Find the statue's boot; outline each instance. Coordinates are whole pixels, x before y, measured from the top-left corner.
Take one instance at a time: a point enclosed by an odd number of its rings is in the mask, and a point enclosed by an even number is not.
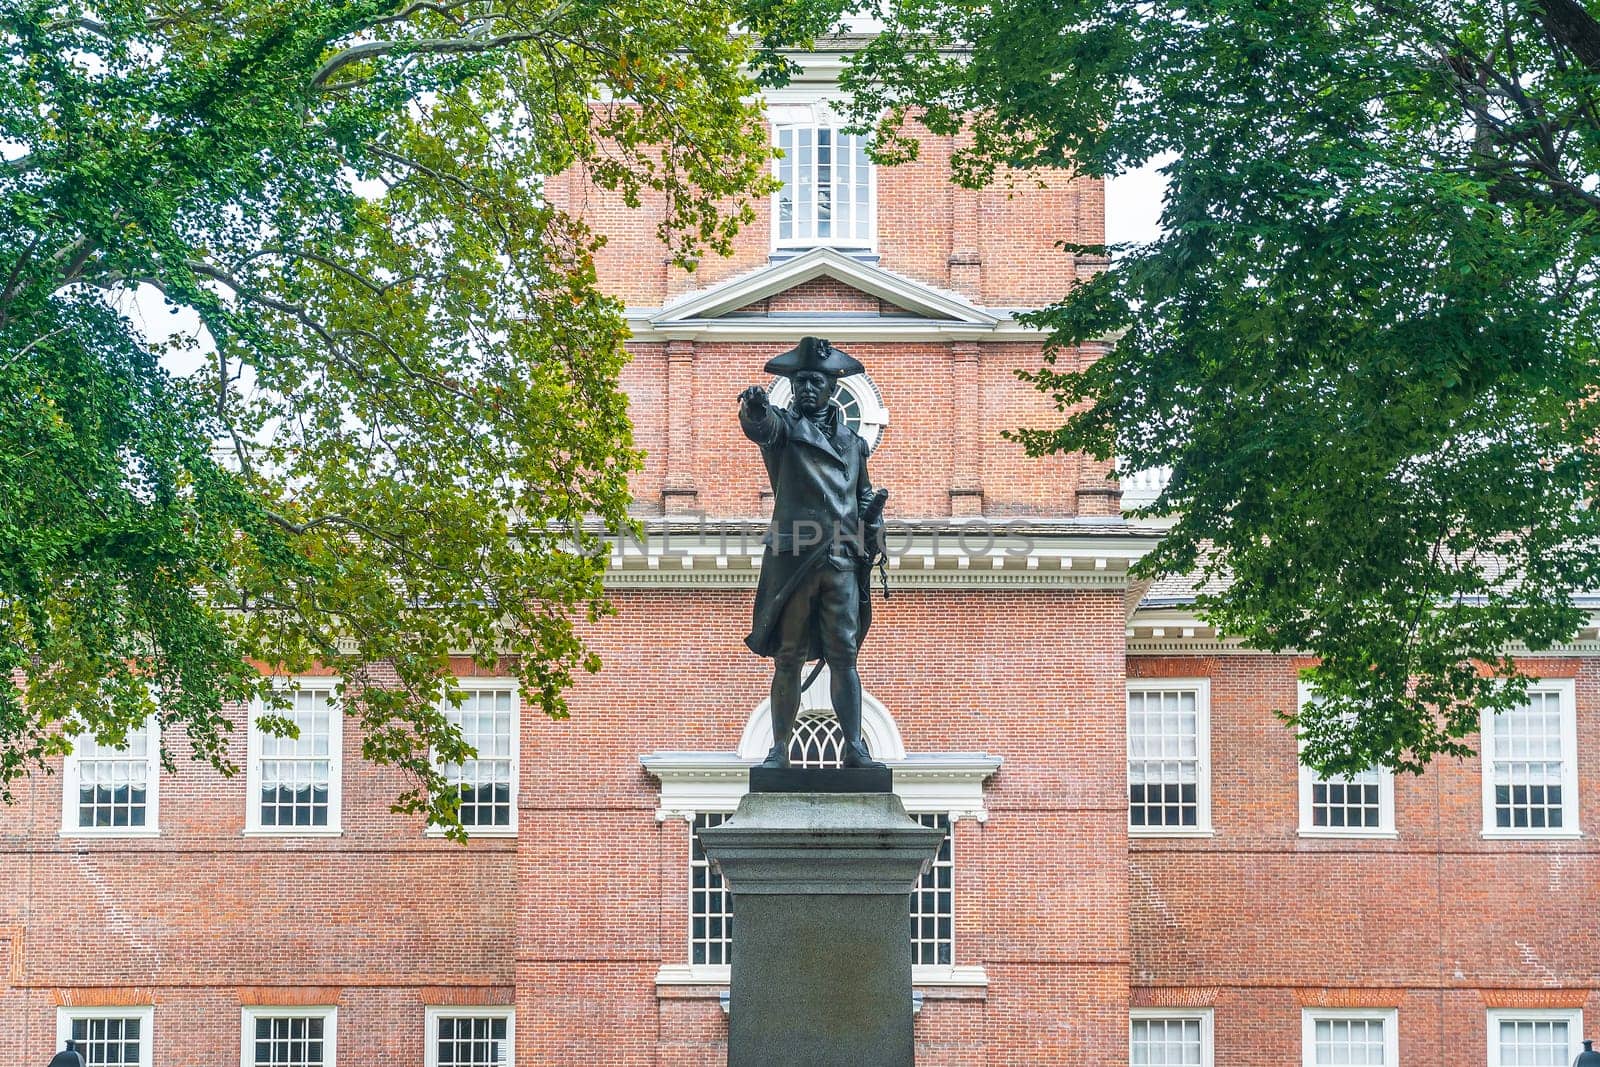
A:
[[[776,769],[786,769],[791,767],[789,751],[798,710],[783,709],[774,704],[771,709],[774,743],[762,763],[762,767]]]
[[[874,760],[860,739],[846,741],[841,754],[841,763],[842,767],[859,768],[882,768],[886,766],[883,762]]]

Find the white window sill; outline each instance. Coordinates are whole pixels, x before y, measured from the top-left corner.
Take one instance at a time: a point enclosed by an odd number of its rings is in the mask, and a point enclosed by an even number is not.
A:
[[[84,828],[62,829],[59,835],[63,838],[100,839],[137,838],[154,838],[160,835],[159,827],[124,827],[122,828]]]
[[[242,833],[247,837],[280,838],[295,838],[300,837],[329,838],[342,836],[342,829],[338,827],[296,827],[290,828],[248,827]]]
[[[491,829],[467,829],[467,836],[471,839],[515,839],[518,835],[517,828],[513,827],[499,827]],[[423,832],[425,837],[438,839],[447,837],[446,829],[430,827]]]
[[[704,985],[728,985],[731,979],[731,967],[726,965],[663,964],[659,969],[655,978],[655,984],[659,986]]]
[[[1310,828],[1301,828],[1298,832],[1299,837],[1308,839],[1379,840],[1395,840],[1399,838],[1398,832],[1391,829],[1342,830],[1330,828],[1314,827]]]
[[[980,965],[912,965],[913,986],[945,987],[987,988],[989,981],[984,967]]]
[[[1128,827],[1129,838],[1151,839],[1168,838],[1185,838],[1200,839],[1213,837],[1215,833],[1211,827]]]
[[[1569,829],[1543,831],[1522,829],[1495,829],[1482,831],[1480,837],[1486,840],[1575,840],[1583,838],[1582,830]]]
[[[913,986],[943,987],[987,988],[989,982],[985,968],[980,965],[912,965]],[[688,986],[729,985],[731,978],[731,967],[710,965],[662,964],[654,978],[657,986]]]

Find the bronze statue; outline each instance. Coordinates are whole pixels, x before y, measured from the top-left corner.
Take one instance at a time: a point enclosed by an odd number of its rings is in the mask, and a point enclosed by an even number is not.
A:
[[[770,701],[774,743],[762,766],[776,768],[789,767],[789,748],[802,692],[801,669],[806,660],[820,660],[829,666],[831,704],[845,739],[842,762],[845,767],[880,767],[861,742],[861,688],[855,659],[870,622],[870,573],[882,543],[881,515],[888,491],[872,489],[866,467],[868,446],[842,419],[832,399],[839,378],[864,371],[860,363],[820,338],[806,337],[795,348],[767,362],[765,372],[789,377],[794,393],[788,410],[773,408],[762,385],[750,386],[740,396],[740,424],[746,436],[760,447],[775,498],[747,645],[757,654],[775,659]]]

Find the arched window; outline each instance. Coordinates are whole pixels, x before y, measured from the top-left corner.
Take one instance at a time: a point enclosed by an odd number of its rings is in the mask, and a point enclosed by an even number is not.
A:
[[[842,737],[829,701],[829,670],[824,666],[813,683],[803,694],[790,749],[790,760],[802,766],[838,766]],[[862,740],[874,758],[881,760],[904,760],[906,752],[896,724],[883,705],[865,691],[862,700]],[[770,701],[764,699],[748,720],[737,750],[739,757],[757,760],[764,758],[772,743]]]
[[[889,414],[876,385],[866,373],[844,377],[838,381],[832,401],[847,425],[863,438],[869,450],[875,449],[889,420]],[[792,388],[788,378],[778,378],[769,389],[769,402],[779,407],[787,407],[792,396]]]
[[[830,713],[812,713],[801,716],[797,721],[789,748],[789,755],[792,765],[804,768],[833,768],[841,766],[844,742],[843,732],[835,716]],[[870,754],[870,742],[863,741]]]

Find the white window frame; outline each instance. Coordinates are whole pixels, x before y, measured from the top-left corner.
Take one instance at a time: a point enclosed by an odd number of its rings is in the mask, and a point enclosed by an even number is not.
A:
[[[507,1022],[507,1058],[503,1067],[515,1067],[516,1054],[515,1011],[512,1006],[458,1006],[441,1005],[427,1007],[425,1013],[425,1067],[438,1067],[438,1033],[440,1020],[444,1018],[480,1018],[489,1019],[504,1018]]]
[[[328,822],[326,826],[265,826],[261,820],[261,771],[263,732],[258,728],[257,719],[265,713],[264,706],[257,700],[250,703],[246,777],[246,820],[244,834],[254,836],[340,836],[342,832],[342,773],[344,736],[343,721],[343,702],[338,693],[339,679],[324,676],[298,678],[293,681],[302,689],[327,689],[330,695],[330,718]]]
[[[1581,1009],[1550,1008],[1546,1009],[1490,1009],[1487,1013],[1487,1067],[1505,1067],[1500,1058],[1500,1047],[1498,1039],[1498,1026],[1503,1021],[1560,1021],[1568,1023],[1569,1047],[1563,1063],[1572,1062],[1582,1050],[1583,1021]]]
[[[154,1060],[153,1054],[154,1036],[154,1006],[62,1006],[57,1009],[56,1046],[57,1051],[65,1048],[65,1041],[71,1037],[72,1023],[77,1020],[108,1019],[138,1019],[141,1023],[140,1056],[137,1067],[152,1067]]]
[[[512,698],[510,821],[506,827],[462,827],[469,836],[475,838],[514,838],[518,835],[521,767],[520,760],[520,742],[522,730],[522,712],[520,686],[516,678],[456,678],[456,684],[459,689],[483,691],[510,691]],[[445,830],[441,826],[429,825],[425,832],[429,836],[444,836]],[[432,755],[436,769],[440,767],[436,754]],[[441,704],[441,711],[453,710],[446,704]]]
[[[240,1067],[255,1067],[253,1052],[255,1022],[260,1019],[283,1018],[323,1018],[326,1022],[324,1043],[325,1059],[329,1067],[334,1067],[338,1064],[337,1043],[337,1007],[328,1006],[279,1005],[246,1007],[242,1009]]]
[[[1168,1008],[1132,1008],[1129,1015],[1129,1039],[1128,1056],[1131,1063],[1134,1024],[1139,1021],[1160,1021],[1164,1020],[1195,1021],[1200,1022],[1202,1067],[1214,1067],[1214,1009]]]
[[[1302,1062],[1305,1067],[1316,1067],[1315,1050],[1315,1024],[1320,1021],[1361,1020],[1381,1020],[1384,1024],[1384,1067],[1399,1067],[1398,1010],[1393,1008],[1342,1009],[1328,1008],[1307,1008],[1302,1010]]]
[[[85,827],[80,824],[81,813],[79,799],[80,775],[80,758],[76,750],[63,759],[63,803],[61,837],[121,838],[126,837],[154,837],[159,835],[159,788],[161,767],[160,756],[161,735],[158,718],[152,715],[142,728],[148,732],[146,763],[146,819],[144,827]]]
[[[982,987],[989,985],[986,970],[982,965],[965,965],[953,963],[949,965],[935,964],[913,964],[912,983],[919,986]],[[682,964],[663,964],[656,977],[657,985],[727,985],[731,979],[731,964],[697,964],[686,962]],[[962,817],[972,817],[960,810],[906,803],[907,814],[913,817],[925,814],[944,815],[949,819],[951,840],[952,884],[951,894],[952,914],[951,954],[954,961],[958,941],[955,922],[960,910],[960,896],[954,878],[958,863],[954,838],[957,823]],[[675,810],[673,814],[685,820],[692,838],[697,815],[733,815],[734,808],[720,806],[705,806],[697,811]],[[685,897],[686,912],[685,943],[691,956],[693,948],[693,887],[691,878]],[[685,857],[686,874],[694,846],[691,839],[689,855]],[[911,939],[908,924],[907,933],[908,945]],[[909,924],[909,899],[907,918]]]
[[[1316,771],[1297,759],[1299,786],[1299,836],[1311,838],[1355,838],[1394,839],[1398,837],[1395,824],[1394,783],[1394,771],[1380,765],[1376,769],[1379,776],[1379,824],[1376,828],[1358,827],[1319,827],[1314,824],[1313,811],[1313,788],[1315,784],[1338,779],[1322,779]],[[1298,687],[1298,704],[1301,709],[1315,698],[1309,683],[1299,682]],[[1304,752],[1304,742],[1299,745],[1298,752]]]
[[[816,247],[824,247],[875,254],[878,250],[878,166],[869,157],[866,161],[868,171],[866,212],[868,236],[865,241],[856,238],[842,239],[835,237],[779,240],[779,201],[782,188],[773,190],[771,198],[771,218],[770,249],[774,254],[797,253]],[[825,101],[806,104],[770,104],[767,113],[772,148],[778,150],[780,129],[828,129],[837,137],[842,135],[844,123]],[[783,161],[774,156],[771,175],[781,182],[780,166]]]
[[[1124,749],[1124,814],[1130,837],[1141,838],[1185,837],[1213,837],[1210,702],[1210,680],[1206,678],[1140,678],[1127,680],[1124,707],[1125,742]],[[1196,825],[1192,827],[1136,826],[1132,825],[1130,809],[1131,760],[1126,739],[1126,727],[1128,711],[1127,696],[1137,692],[1160,692],[1192,689],[1196,695]]]
[[[1558,696],[1561,715],[1563,826],[1559,828],[1501,828],[1496,825],[1491,739],[1492,720],[1497,717],[1490,711],[1480,717],[1480,772],[1482,795],[1482,838],[1489,839],[1569,839],[1581,837],[1576,729],[1575,679],[1540,679],[1529,685],[1529,693],[1553,693]]]

